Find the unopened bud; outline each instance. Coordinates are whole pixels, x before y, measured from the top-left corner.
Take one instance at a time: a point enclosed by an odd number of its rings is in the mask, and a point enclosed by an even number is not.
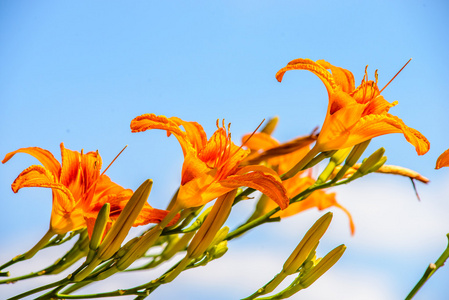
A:
[[[228,241],[223,241],[219,243],[219,244],[215,246],[213,254],[211,255],[212,257],[212,259],[217,259],[221,257],[228,251],[227,242]]]
[[[142,209],[147,200],[150,193],[153,182],[151,179],[148,179],[136,190],[115,222],[107,234],[104,240],[99,247],[99,253],[98,257],[103,260],[110,258],[120,247],[122,243]]]
[[[103,238],[109,218],[110,210],[110,203],[105,203],[98,213],[93,230],[89,245],[90,250],[87,257],[86,261],[89,262],[92,260]]]
[[[348,156],[345,162],[345,165],[347,165],[350,167],[357,163],[357,162],[360,158],[368,146],[371,140],[368,140],[366,141],[356,145],[352,148],[352,150]]]
[[[269,120],[268,121],[261,131],[261,132],[265,133],[269,135],[271,135],[275,129],[279,120],[279,118],[277,115]]]
[[[382,147],[377,150],[370,155],[367,159],[363,161],[357,172],[359,172],[364,175],[368,174],[373,167],[378,164],[378,162],[382,159],[384,152],[385,154],[385,149]]]
[[[217,233],[221,227],[227,219],[231,210],[234,199],[236,194],[236,189],[224,195],[219,197],[216,201],[205,221],[196,234],[193,238],[187,249],[187,255],[191,258],[196,258],[203,254],[209,246],[214,239]]]
[[[304,237],[298,245],[284,264],[283,269],[284,273],[289,275],[295,273],[304,262],[310,254],[316,247],[319,241],[324,234],[328,227],[332,219],[332,213],[328,212],[315,222],[313,226],[308,230]]]
[[[303,288],[307,288],[309,286],[325,273],[328,270],[340,259],[346,249],[346,245],[340,245],[327,254],[324,258],[321,259],[315,267],[304,275],[300,280],[300,284]]]
[[[351,150],[350,146],[349,148],[347,148],[341,149],[337,151],[332,155],[328,164],[325,169],[319,176],[317,180],[318,185],[319,184],[325,182],[330,176],[333,172],[336,167],[342,163],[347,156]]]
[[[74,275],[74,281],[80,281],[87,277],[101,262],[108,259],[118,251],[122,243],[143,207],[146,202],[151,190],[152,184],[152,180],[148,179],[135,191],[122,211],[116,221],[112,226],[96,251],[94,256],[86,268]]]

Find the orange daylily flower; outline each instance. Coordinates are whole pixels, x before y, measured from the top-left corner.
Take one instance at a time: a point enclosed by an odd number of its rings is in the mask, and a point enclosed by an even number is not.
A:
[[[355,87],[353,74],[347,70],[333,65],[323,60],[313,61],[309,59],[297,59],[288,63],[286,67],[279,70],[276,75],[277,81],[281,82],[285,72],[292,70],[308,70],[318,76],[324,84],[328,92],[329,98],[329,103],[325,120],[315,146],[316,153],[326,151],[342,149],[353,146],[375,137],[392,133],[402,133],[408,142],[412,144],[419,155],[425,154],[429,149],[430,145],[428,141],[420,132],[405,125],[401,119],[388,113],[389,109],[397,104],[397,101],[390,103],[381,96],[377,83],[377,71],[375,75],[375,81],[369,80],[365,68],[365,75],[359,87]]]
[[[175,117],[168,118],[164,116],[157,116],[153,114],[144,114],[133,119],[131,123],[131,132],[140,132],[152,129],[166,130],[168,135],[173,134],[180,143],[184,156],[184,161],[182,169],[181,183],[176,202],[179,208],[195,207],[203,205],[222,195],[242,186],[253,188],[267,195],[283,209],[287,208],[289,200],[278,174],[268,167],[254,165],[240,166],[241,162],[247,157],[250,151],[237,146],[232,142],[229,130],[225,128],[224,124],[220,127],[217,120],[217,130],[208,141],[202,126],[195,122],[187,122]],[[183,126],[184,130],[179,127]]]
[[[442,153],[438,158],[437,160],[435,169],[439,169],[443,167],[449,167],[449,149],[448,149]]]
[[[108,226],[117,218],[133,193],[131,189],[126,189],[111,181],[108,176],[100,173],[102,161],[98,152],[81,153],[67,149],[60,143],[62,161],[61,165],[48,150],[37,147],[22,148],[7,154],[1,163],[5,163],[18,153],[27,153],[38,159],[42,165],[33,165],[24,170],[11,185],[12,189],[16,194],[22,187],[43,187],[52,189],[53,199],[50,227],[50,231],[55,234],[61,234],[87,227],[89,233],[91,236],[97,215],[104,203],[110,203],[110,212]],[[136,226],[160,222],[169,212],[152,208],[147,202],[132,226]]]
[[[297,138],[292,141],[282,144],[268,134],[262,133],[255,133],[251,142],[246,146],[253,151],[251,156],[262,157],[267,157],[266,161],[268,165],[272,166],[279,174],[283,174],[292,168],[295,163],[303,158],[309,152],[309,145],[314,139],[313,135],[306,137]],[[354,223],[351,215],[348,210],[339,204],[336,200],[335,193],[327,193],[323,190],[316,190],[309,195],[305,200],[290,204],[288,208],[273,215],[272,217],[279,217],[283,218],[295,215],[308,209],[315,207],[321,210],[334,206],[339,208],[345,212],[349,219],[351,234],[355,231]],[[309,187],[314,184],[315,180],[311,177],[311,172],[302,172],[293,177],[283,181],[284,186],[287,190],[287,194],[291,199]],[[257,205],[256,212],[258,216],[263,215],[276,208],[276,204],[265,197],[261,197]],[[277,153],[277,156],[269,156],[270,153]],[[302,141],[302,147],[300,147],[298,141]],[[248,135],[245,135],[242,140],[247,139]],[[292,147],[292,145],[298,145],[298,147]]]

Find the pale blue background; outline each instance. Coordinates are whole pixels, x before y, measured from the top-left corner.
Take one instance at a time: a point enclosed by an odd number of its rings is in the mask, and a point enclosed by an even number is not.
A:
[[[361,193],[335,189],[339,201],[353,212],[358,230],[354,238],[348,235],[345,216],[338,212],[342,225],[331,241],[322,245],[321,256],[340,243],[348,244],[348,251],[335,272],[348,282],[365,274],[374,274],[388,282],[384,286],[368,279],[359,294],[353,294],[334,281],[321,287],[330,294],[312,298],[313,292],[307,299],[360,299],[384,290],[383,299],[402,299],[417,281],[429,262],[435,261],[446,245],[445,233],[449,232],[449,221],[445,218],[432,230],[416,231],[413,226],[424,229],[430,221],[439,222],[432,212],[440,212],[447,217],[449,211],[448,198],[449,169],[434,170],[436,158],[449,147],[448,123],[447,68],[449,64],[448,21],[449,5],[443,1],[296,1],[0,1],[0,127],[1,133],[0,156],[21,147],[38,146],[49,150],[59,159],[59,145],[62,141],[68,149],[90,151],[99,150],[105,164],[109,163],[125,144],[129,147],[106,173],[117,183],[134,190],[148,177],[156,181],[149,203],[162,209],[179,183],[182,155],[175,138],[166,139],[163,132],[130,133],[129,123],[136,116],[146,113],[163,114],[201,123],[209,135],[214,131],[216,118],[232,123],[233,140],[238,144],[243,134],[253,131],[262,120],[277,115],[281,119],[275,135],[281,142],[306,134],[322,123],[327,104],[327,92],[316,76],[305,71],[288,72],[282,84],[276,81],[274,74],[293,58],[323,59],[352,71],[358,84],[368,63],[371,79],[375,69],[379,69],[379,86],[385,85],[411,56],[412,61],[383,93],[387,100],[400,102],[390,111],[431,140],[431,150],[424,157],[418,157],[413,147],[399,134],[376,138],[369,147],[370,152],[384,145],[389,163],[414,169],[433,180],[428,186],[417,184],[423,201],[417,202],[409,181],[403,178],[374,175],[353,188]],[[248,253],[264,253],[273,260],[258,263],[274,265],[257,271],[243,259],[240,269],[215,284],[202,284],[204,279],[191,279],[194,273],[213,278],[212,274],[220,273],[218,262],[183,275],[169,286],[160,288],[155,299],[174,299],[182,295],[188,299],[234,299],[247,296],[266,282],[277,272],[304,232],[320,214],[305,213],[301,231],[289,220],[283,223],[281,238],[275,230],[260,230],[229,245]],[[51,194],[49,190],[25,189],[15,195],[9,185],[21,171],[37,161],[26,155],[19,155],[1,167],[0,258],[2,262],[28,249],[47,229],[51,206]],[[446,266],[436,274],[415,299],[447,299],[449,272]],[[395,255],[386,249],[373,251],[369,243],[390,245],[402,237],[402,232],[386,227],[376,237],[364,232],[364,221],[373,230],[392,220],[409,225],[403,234],[408,237]],[[27,281],[16,285],[0,286],[0,294],[14,295],[38,284]],[[133,282],[119,282],[102,289],[109,290],[134,286]],[[231,252],[222,258],[224,266],[236,260]],[[415,237],[419,247],[408,247],[406,241]],[[413,209],[429,218],[414,220]],[[378,211],[373,222],[368,222],[369,211]],[[249,202],[241,214],[245,219],[251,206]],[[395,206],[399,197],[405,197],[404,206]],[[148,282],[161,272],[143,276]],[[364,199],[376,193],[382,193],[379,199]],[[40,259],[53,261],[57,256],[45,255]],[[236,278],[236,274],[244,275],[248,283]],[[358,214],[360,207],[365,207],[367,215]]]

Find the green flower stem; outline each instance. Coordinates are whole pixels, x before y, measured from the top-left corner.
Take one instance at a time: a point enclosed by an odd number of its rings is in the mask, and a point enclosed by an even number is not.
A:
[[[279,206],[268,213],[241,226],[235,230],[228,234],[225,240],[230,240],[241,235],[242,234],[247,231],[262,224],[269,222],[273,222],[280,221],[280,218],[269,218],[281,209]],[[334,186],[338,186],[341,185],[346,184],[356,179],[357,178],[350,178],[337,182],[329,182],[321,184],[315,184],[310,187],[302,192],[296,195],[295,197],[291,198],[289,203],[292,204],[303,200],[311,193],[316,190],[327,188]]]
[[[86,248],[88,240],[87,231],[86,231],[81,234],[79,239],[69,251],[65,255],[59,259],[53,264],[39,271],[12,278],[5,279],[0,281],[0,284],[9,283],[40,276],[51,274],[57,274],[63,271],[74,264],[76,262],[83,257],[86,256],[87,250]]]
[[[21,299],[30,295],[56,287],[70,283],[70,280],[66,278],[64,278],[64,279],[33,289],[13,297],[8,299],[9,300],[16,300]]]
[[[68,235],[66,234],[62,234],[58,235],[54,238],[49,241],[43,248],[45,248],[60,245],[70,240],[74,237],[79,234],[82,234],[83,232],[87,232],[87,229],[84,228],[82,229],[70,232]]]
[[[269,282],[263,287],[258,290],[253,294],[246,298],[242,299],[243,300],[251,300],[256,298],[259,296],[267,294],[273,291],[288,275],[282,271],[282,272],[278,274]]]
[[[25,253],[17,256],[12,259],[8,262],[0,266],[0,270],[4,270],[3,269],[12,265],[20,261],[22,261],[28,259],[32,257],[40,250],[46,246],[46,245],[55,234],[56,233],[53,233],[51,229],[49,229],[46,234],[42,237],[40,241],[28,251]]]
[[[449,232],[447,235],[448,241],[448,245],[447,247],[435,263],[431,263],[427,269],[422,277],[405,299],[408,300],[412,299],[414,296],[425,283],[436,271],[437,270],[444,265],[445,261],[449,258]]]
[[[243,200],[247,199],[248,196],[252,193],[256,191],[256,190],[251,188],[247,188],[241,192],[235,197],[233,206],[234,205]]]
[[[294,167],[280,177],[284,180],[288,179],[292,177],[302,170],[320,151],[316,145],[305,155],[305,157],[298,162]]]
[[[78,290],[88,285],[93,282],[93,280],[89,280],[85,279],[84,281],[75,283],[74,284],[67,287],[60,293],[63,294],[70,294],[77,290]]]
[[[264,215],[248,223],[241,226],[227,235],[224,240],[231,240],[239,236],[249,230],[262,224],[269,222],[276,222],[280,221],[280,218],[270,218],[271,216],[280,210],[280,207],[278,207]]]
[[[53,296],[53,298],[66,299],[87,299],[100,298],[107,297],[122,296],[129,295],[144,296],[148,296],[147,292],[141,292],[130,290],[119,290],[115,291],[103,293],[92,294],[78,295],[58,294],[58,293]]]

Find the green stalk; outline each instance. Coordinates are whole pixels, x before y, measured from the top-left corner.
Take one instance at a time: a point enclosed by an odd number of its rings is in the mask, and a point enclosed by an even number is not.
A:
[[[422,277],[405,299],[408,300],[412,299],[419,290],[436,271],[438,269],[443,266],[446,260],[448,259],[449,255],[449,233],[447,234],[448,242],[448,246],[437,260],[435,263],[431,263],[426,270],[423,276]]]

